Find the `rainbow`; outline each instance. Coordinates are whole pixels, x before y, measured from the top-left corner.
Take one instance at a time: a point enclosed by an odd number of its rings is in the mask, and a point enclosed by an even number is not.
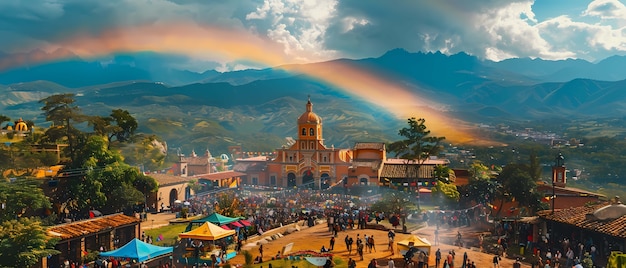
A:
[[[426,124],[435,136],[445,136],[447,141],[456,143],[483,142],[472,133],[473,127],[465,122],[444,116],[442,112],[436,108],[437,104],[418,96],[406,87],[396,82],[387,80],[370,71],[336,61],[320,64],[300,65],[296,64],[286,65],[293,57],[285,54],[282,45],[260,37],[247,31],[220,28],[187,23],[166,23],[112,29],[96,34],[88,34],[84,33],[44,46],[42,50],[51,52],[70,51],[82,58],[94,58],[116,53],[148,51],[185,55],[196,58],[202,58],[226,62],[240,60],[252,61],[269,66],[282,66],[287,71],[301,73],[346,91],[349,95],[356,96],[385,109],[399,118],[407,119],[413,117],[426,119]],[[0,60],[0,70],[22,65],[28,63],[37,63],[58,60],[69,57],[69,53],[38,53],[34,56],[21,56]],[[316,55],[298,55],[296,59],[315,59]]]

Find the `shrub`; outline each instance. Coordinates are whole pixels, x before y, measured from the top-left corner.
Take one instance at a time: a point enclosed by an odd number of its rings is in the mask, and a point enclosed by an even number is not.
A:
[[[246,250],[242,251],[242,253],[244,256],[246,266],[247,265],[251,265],[253,262],[253,256],[249,251]]]

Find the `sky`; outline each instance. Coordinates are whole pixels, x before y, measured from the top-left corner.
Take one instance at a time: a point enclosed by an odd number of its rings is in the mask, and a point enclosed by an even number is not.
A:
[[[52,60],[74,54],[84,58],[105,56],[118,52],[153,51],[174,55],[172,62],[178,67],[199,71],[204,69],[233,70],[249,68],[271,67],[275,65],[324,61],[337,58],[358,58],[377,57],[394,48],[402,48],[412,52],[439,52],[454,54],[462,51],[480,58],[498,61],[514,57],[526,57],[548,59],[579,58],[594,62],[612,55],[626,55],[626,0],[482,0],[478,1],[456,0],[398,0],[390,1],[368,0],[256,0],[242,1],[218,0],[1,0],[0,5],[0,51],[13,57],[4,61],[4,68],[20,64],[26,58],[32,61]]]
[[[508,58],[527,57],[551,60],[574,58],[595,62],[613,55],[626,55],[626,0],[475,0],[241,0],[0,0],[0,71],[17,67],[77,57],[105,62],[115,60],[117,55],[156,51],[171,67],[199,72],[211,69],[227,71],[326,61],[339,58],[357,59],[382,56],[386,51],[399,48],[412,52],[441,52],[448,55],[464,52],[484,60],[500,61]],[[445,118],[438,104],[416,95],[415,91],[364,70],[355,69],[337,62],[326,70],[289,66],[284,69],[299,71],[344,90],[382,107],[402,118],[414,117],[427,119],[430,128],[465,141],[473,138],[459,129],[464,125],[453,118]]]

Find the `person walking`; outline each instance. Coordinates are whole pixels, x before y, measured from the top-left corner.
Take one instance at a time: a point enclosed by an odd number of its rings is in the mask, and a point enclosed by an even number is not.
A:
[[[357,252],[360,257],[361,262],[363,259],[363,251],[364,247],[363,243],[357,243]]]
[[[499,268],[500,266],[499,262],[500,260],[500,256],[498,255],[494,255],[493,260],[493,267],[495,268]]]
[[[368,241],[368,247],[370,254],[372,251],[373,248],[374,252],[376,252],[375,246],[375,242],[373,236],[374,235],[369,236]]]
[[[330,244],[329,246],[329,250],[334,250],[335,239],[334,235],[333,237],[331,237],[329,244]]]
[[[439,268],[439,266],[441,262],[441,252],[439,248],[438,248],[435,254],[436,262],[436,266],[434,267]]]
[[[388,260],[388,268],[395,268],[395,264],[394,260],[390,257]]]
[[[353,247],[353,244],[354,242],[352,237],[349,237],[348,242],[348,247],[349,253],[350,255]]]

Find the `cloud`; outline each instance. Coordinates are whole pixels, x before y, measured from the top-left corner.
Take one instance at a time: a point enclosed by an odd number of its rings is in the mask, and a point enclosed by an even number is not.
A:
[[[626,21],[626,6],[618,0],[595,0],[588,4],[587,8],[583,13],[584,16],[592,16],[599,17],[603,19],[615,19],[619,20]]]
[[[512,57],[538,57],[548,59],[579,58],[594,60],[625,51],[626,28],[626,6],[618,0],[596,0],[576,8],[553,8],[548,19],[538,19],[535,14],[534,0],[488,0],[478,1],[456,0],[421,1],[408,0],[388,1],[369,0],[351,1],[327,0],[259,0],[247,1],[165,0],[122,0],[112,1],[90,0],[2,0],[0,4],[0,34],[3,38],[2,49],[8,52],[23,52],[41,47],[58,48],[66,40],[82,36],[102,36],[115,29],[176,24],[210,28],[254,35],[263,42],[271,42],[281,47],[281,57],[285,62],[322,61],[340,57],[353,58],[375,57],[395,48],[403,48],[410,51],[440,51],[447,54],[465,52],[486,59],[499,60]],[[140,39],[121,36],[117,39],[103,37],[108,42],[130,42]],[[246,66],[249,64],[230,64],[220,61],[221,66]],[[577,9],[578,14],[556,14]]]
[[[285,54],[300,60],[326,60],[336,55],[335,51],[326,49],[323,38],[325,33],[336,13],[337,0],[301,1],[287,0],[283,1],[279,0],[265,0],[262,5],[258,6],[255,11],[248,13],[245,18],[248,26],[256,30],[260,34],[264,34],[271,39],[283,45]]]
[[[537,26],[545,36],[548,41],[554,44],[559,44],[574,52],[576,57],[583,58],[591,61],[600,60],[612,55],[622,53],[626,51],[626,28],[622,28],[616,29],[609,25],[592,24],[574,21],[569,16],[560,16],[543,22]]]

